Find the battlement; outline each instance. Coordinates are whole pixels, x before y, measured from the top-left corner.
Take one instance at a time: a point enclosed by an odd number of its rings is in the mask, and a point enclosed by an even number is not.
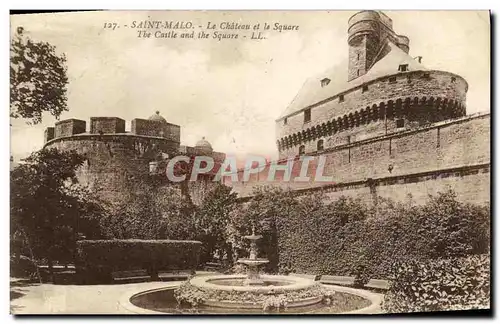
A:
[[[90,125],[90,134],[97,134],[104,133],[108,134],[119,133],[125,133],[125,120],[115,117],[91,117],[90,120],[91,124]]]
[[[66,119],[68,120],[63,120],[55,123],[54,138],[63,137],[69,136],[82,133],[85,133],[86,129],[86,122],[82,120],[74,119]]]
[[[164,120],[141,119],[137,118],[131,121],[131,132],[125,131],[125,120],[118,117],[90,117],[90,128],[88,133],[86,127],[86,121],[75,119],[68,119],[57,122],[54,127],[46,127],[44,134],[44,143],[62,138],[72,137],[78,135],[136,135],[146,137],[163,138],[180,144],[180,126],[169,123]]]
[[[131,132],[138,135],[150,136],[165,137],[170,138],[180,143],[180,126],[161,121],[145,119],[136,118],[131,121]]]

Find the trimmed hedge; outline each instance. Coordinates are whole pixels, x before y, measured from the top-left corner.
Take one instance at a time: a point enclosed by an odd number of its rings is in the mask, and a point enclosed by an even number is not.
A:
[[[458,258],[420,261],[416,260],[407,261],[395,267],[394,277],[389,291],[384,298],[383,308],[385,312],[390,313],[423,312],[453,310],[484,309],[490,309],[490,255],[475,255],[464,258]]]
[[[410,201],[403,203],[396,203],[382,199],[374,209],[358,200],[344,198],[328,203],[325,197],[317,194],[298,198],[295,203],[290,203],[284,192],[282,200],[275,198],[275,204],[285,205],[276,219],[278,237],[279,269],[281,273],[291,272],[324,275],[355,276],[357,285],[361,286],[370,279],[386,279],[390,276],[392,264],[397,261],[402,262],[408,259],[435,259],[489,253],[490,230],[489,226],[490,212],[488,206],[479,206],[459,202],[453,192],[445,192],[431,197],[425,205],[417,205]]]
[[[78,260],[77,267],[84,272],[86,279],[94,279],[94,281],[111,281],[111,272],[116,271],[147,269],[152,277],[155,278],[159,270],[191,270],[194,272],[198,264],[201,242],[197,241],[161,240],[144,240],[130,239],[128,240],[83,240],[77,242]]]

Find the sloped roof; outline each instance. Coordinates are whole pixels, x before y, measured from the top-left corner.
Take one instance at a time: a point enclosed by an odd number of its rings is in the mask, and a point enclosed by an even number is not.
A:
[[[332,68],[314,77],[309,78],[284,112],[279,118],[280,119],[326,99],[368,82],[384,76],[398,73],[398,68],[400,64],[408,64],[408,71],[428,70],[389,40],[386,45],[387,54],[374,64],[366,74],[347,82],[347,69],[340,69],[337,67]],[[326,78],[330,79],[330,83],[322,88],[321,81]]]

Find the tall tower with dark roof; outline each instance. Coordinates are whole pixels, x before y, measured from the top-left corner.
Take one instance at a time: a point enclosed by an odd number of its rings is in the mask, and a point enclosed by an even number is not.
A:
[[[373,11],[361,11],[352,16],[349,20],[348,25],[349,61],[348,68],[348,82],[367,73],[370,68],[382,57],[386,54],[385,47],[388,41],[394,43],[407,54],[409,51],[409,40],[406,36],[398,35],[393,30],[392,20],[388,16],[381,12]]]

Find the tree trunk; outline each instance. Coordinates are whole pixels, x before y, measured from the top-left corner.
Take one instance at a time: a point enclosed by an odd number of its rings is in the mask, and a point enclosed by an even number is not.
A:
[[[39,279],[40,284],[42,284],[42,280],[38,266],[31,246],[30,241],[28,237],[24,231],[22,231],[23,234],[26,240],[26,243],[30,252],[31,258],[33,263],[34,263],[38,279]]]
[[[53,265],[53,261],[51,257],[48,257],[48,262],[49,278],[50,282],[54,283],[55,285]]]

